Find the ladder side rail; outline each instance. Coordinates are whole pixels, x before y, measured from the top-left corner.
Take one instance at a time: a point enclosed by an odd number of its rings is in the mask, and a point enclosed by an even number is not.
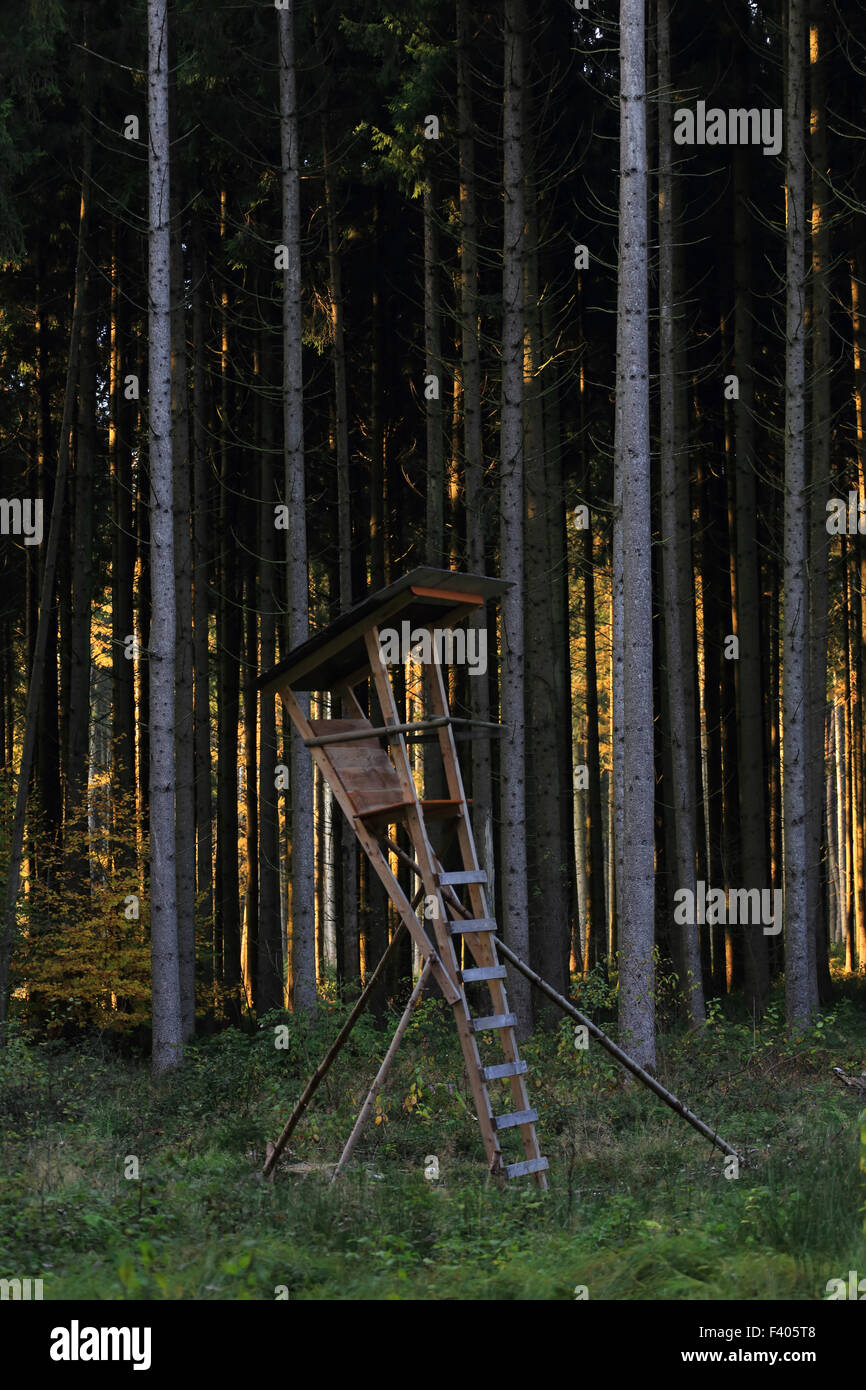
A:
[[[529,1110],[529,1100],[523,1071],[515,1071],[507,1077],[514,1112],[519,1113]],[[521,1141],[528,1163],[543,1158],[534,1123],[530,1121],[520,1126]],[[516,1036],[512,1027],[499,1031],[500,1046],[507,1063],[518,1063],[520,1059]],[[503,979],[491,979],[487,983],[494,1006],[494,1012],[498,1014],[508,1014],[506,990]],[[493,957],[492,963],[498,963],[495,940],[490,933],[475,935],[467,934],[466,939],[471,943],[477,941],[484,943],[473,953],[478,959],[488,953]],[[527,1169],[532,1172],[536,1185],[543,1190],[547,1190],[548,1184],[544,1170]],[[458,916],[469,916],[456,899],[448,904]]]

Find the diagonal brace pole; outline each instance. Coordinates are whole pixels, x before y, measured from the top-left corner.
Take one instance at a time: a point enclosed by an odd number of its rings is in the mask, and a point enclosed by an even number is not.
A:
[[[277,1141],[269,1149],[263,1171],[265,1178],[271,1174],[280,1155],[305,1111],[309,1103],[349,1036],[353,1027],[369,999],[371,993],[383,974],[385,967],[402,935],[404,924],[400,921],[388,946],[334,1041],[305,1088]]]
[[[494,937],[497,948],[511,964],[566,1013],[575,1019],[625,1068],[633,1074],[670,1107],[720,1150],[743,1161],[743,1154],[729,1144],[702,1121],[648,1072],[630,1057],[597,1026],[520,959],[499,937]]]

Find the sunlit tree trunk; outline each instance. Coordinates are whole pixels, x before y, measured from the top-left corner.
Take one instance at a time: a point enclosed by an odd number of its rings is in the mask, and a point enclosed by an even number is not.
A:
[[[826,739],[827,705],[826,701],[830,538],[826,528],[826,507],[831,481],[831,369],[829,276],[830,236],[828,219],[829,159],[826,123],[826,25],[818,21],[824,6],[813,5],[809,33],[811,100],[811,158],[812,180],[811,238],[811,388],[811,516],[810,539],[810,683],[809,740],[812,753],[807,765],[808,846],[807,913],[809,928],[811,1007],[830,1000],[831,992],[827,946],[827,896],[824,823],[825,762],[822,756]]]
[[[220,299],[220,364],[219,439],[220,470],[218,595],[216,621],[217,649],[217,823],[214,940],[215,975],[222,988],[228,1020],[238,1027],[241,1017],[241,939],[238,850],[239,680],[241,652],[241,628],[237,546],[234,540],[237,528],[230,421],[235,395],[230,378],[230,346],[235,340],[229,336],[229,295],[225,279]],[[221,193],[221,234],[224,243],[227,236],[227,194]]]
[[[125,290],[125,268],[117,251],[122,242],[118,234],[113,257],[110,336],[110,383],[109,461],[112,501],[112,728],[113,750],[112,792],[116,827],[124,837],[132,835],[135,804],[135,750],[134,649],[128,639],[134,635],[133,591],[135,556],[132,498],[132,432],[135,404],[126,398],[124,379],[138,364],[125,359],[130,339]],[[134,847],[127,840],[115,847],[115,865],[129,865],[134,858]]]

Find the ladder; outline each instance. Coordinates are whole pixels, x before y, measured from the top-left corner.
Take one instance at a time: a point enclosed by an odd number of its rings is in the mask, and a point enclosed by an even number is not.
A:
[[[377,837],[380,853],[396,847],[381,832],[392,817],[404,825],[414,849],[414,871],[421,881],[439,959],[458,990],[451,1002],[490,1173],[495,1179],[508,1180],[531,1174],[539,1188],[547,1189],[548,1160],[542,1156],[535,1130],[538,1114],[529,1104],[525,1079],[528,1064],[520,1057],[515,1028],[518,1020],[508,1007],[505,966],[498,959],[495,943],[497,924],[489,910],[486,897],[487,875],[479,866],[467,802],[451,724],[442,669],[434,647],[431,660],[422,667],[432,712],[431,726],[438,740],[449,794],[447,800],[428,802],[418,796],[403,732],[388,735],[400,797],[379,810],[369,809],[360,818]],[[401,724],[390,681],[379,659],[379,633],[374,626],[366,636],[370,664],[386,726]],[[445,870],[430,843],[426,819],[449,822],[460,851],[461,867]],[[490,993],[490,1011],[473,1017],[465,988],[466,984],[481,984]],[[502,1152],[502,1133],[517,1129],[525,1156],[520,1161],[506,1162]],[[507,1083],[511,1106],[496,1114],[490,1096],[490,1083]],[[485,1034],[496,1040],[484,1050],[497,1053],[497,1060],[483,1061],[479,1046]],[[467,906],[461,902],[459,889],[470,899]]]

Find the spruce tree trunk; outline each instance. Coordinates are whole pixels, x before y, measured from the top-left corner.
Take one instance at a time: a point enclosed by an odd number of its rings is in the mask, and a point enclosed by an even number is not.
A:
[[[279,887],[279,841],[278,796],[275,785],[275,771],[277,763],[276,708],[274,692],[262,692],[261,697],[259,780],[259,834],[258,863],[259,891],[259,935],[255,1001],[258,1014],[282,1007],[284,969]],[[259,561],[259,605],[261,610],[260,665],[263,671],[271,669],[276,662],[276,614],[278,591],[277,538],[274,526],[274,506],[277,500],[276,437],[271,365],[267,333],[263,333],[261,359],[263,386],[261,421]]]
[[[537,189],[530,169],[526,177],[526,228],[524,254],[524,379],[526,535],[524,617],[526,635],[526,693],[527,743],[533,753],[527,769],[527,850],[530,888],[530,934],[532,957],[540,974],[560,991],[567,991],[570,937],[568,906],[568,871],[570,855],[562,836],[560,776],[563,764],[561,732],[564,721],[557,678],[558,627],[551,570],[556,567],[553,555],[562,552],[552,535],[563,509],[561,490],[554,485],[552,460],[545,447],[545,415],[540,374],[544,356],[539,306]],[[547,1001],[537,1011],[546,1022],[553,1025],[555,1017]],[[530,102],[524,101],[524,126],[530,129]],[[570,751],[565,760],[570,794]]]
[[[785,408],[785,466],[783,719],[783,807],[785,898],[785,957],[787,1014],[790,1025],[804,1025],[809,1021],[813,992],[810,964],[807,883],[809,845],[807,793],[809,685],[809,612],[808,563],[809,507],[806,464],[806,368],[805,345],[806,319],[806,271],[805,32],[805,0],[789,0],[786,107],[787,151],[787,262]]]
[[[524,537],[523,357],[524,177],[524,137],[522,115],[526,21],[523,0],[505,0],[505,55],[503,141],[504,228],[502,294],[503,305],[502,352],[500,541],[502,578],[512,583],[502,599],[502,673],[501,696],[502,721],[508,729],[501,743],[501,816],[503,937],[514,953],[528,961],[530,947],[528,909],[526,836],[526,765],[524,695],[524,623],[523,619]],[[509,973],[509,1000],[517,1018],[518,1037],[525,1038],[532,1030],[532,1000],[527,980],[512,969]]]
[[[175,735],[174,702],[176,625],[173,515],[170,248],[170,199],[168,81],[168,17],[166,0],[148,0],[149,232],[149,420],[151,596],[152,611],[149,650],[150,688],[150,889],[153,1029],[151,1066],[156,1077],[180,1065],[182,1034],[178,933],[175,832]]]
[[[425,182],[423,192],[425,388],[426,452],[426,562],[433,567],[442,567],[445,547],[444,518],[445,477],[444,470],[443,399],[445,385],[441,351],[440,300],[438,243],[433,175],[432,171]],[[431,141],[427,153],[428,161],[437,142]]]
[[[241,926],[240,922],[238,844],[239,678],[241,647],[241,629],[237,547],[234,540],[235,522],[233,451],[230,445],[230,423],[235,397],[230,380],[229,294],[225,280],[220,303],[221,324],[219,432],[220,470],[218,598],[216,620],[217,646],[217,825],[214,936],[215,973],[230,1022],[238,1027],[241,1019]],[[226,192],[221,193],[221,233],[224,243],[227,233]]]
[[[597,631],[595,589],[595,535],[593,518],[590,513],[589,524],[578,534],[583,558],[578,562],[583,578],[583,622],[585,638],[586,767],[588,784],[583,818],[587,889],[588,929],[584,931],[582,965],[584,972],[607,957],[609,921],[606,885],[612,877],[611,866],[605,866],[600,751]],[[587,435],[586,398],[587,389],[585,363],[586,343],[583,326],[583,275],[578,277],[577,298],[578,340],[582,354],[579,370],[579,431],[583,456],[581,501],[591,496],[590,448]]]
[[[682,329],[674,267],[675,247],[680,235],[675,209],[676,189],[673,166],[669,0],[657,0],[657,42],[659,95],[659,306],[661,517],[667,692],[670,727],[670,745],[677,889],[689,891],[694,901],[696,874],[695,750],[696,738],[694,715],[696,669],[692,604],[694,586],[691,547],[691,510],[689,502],[689,457],[682,381]],[[705,1019],[698,925],[685,923],[682,929],[682,960],[685,972],[684,986],[691,1025],[699,1026]]]
[[[851,667],[852,699],[850,710],[850,754],[852,762],[852,805],[857,804],[861,812],[863,807],[863,692],[866,687],[866,555],[866,537],[859,534],[851,541],[851,594],[856,595],[851,612],[851,640],[856,644],[859,625],[859,652]],[[866,418],[866,346],[863,339],[863,320],[861,308],[862,287],[866,278],[866,239],[854,220],[854,251],[851,261],[851,284],[855,411],[856,415],[855,447],[857,456],[858,496],[866,497],[866,447],[864,443],[864,422]],[[858,969],[866,969],[866,886],[864,882],[864,863],[866,830],[860,817],[855,815],[852,828],[852,885],[854,908],[854,927]]]
[[[58,644],[56,590],[49,596],[52,615],[47,636],[43,694],[39,710],[36,761],[36,780],[39,813],[53,862],[48,863],[42,876],[51,883],[56,867],[54,852],[59,850],[62,821],[62,779],[60,773],[60,744],[59,740],[57,650]],[[37,297],[38,381],[39,400],[37,430],[37,448],[38,496],[42,498],[46,517],[52,514],[55,477],[53,462],[55,446],[51,407],[50,355],[47,310],[44,300],[44,280],[46,272],[46,249],[40,244],[39,252]],[[41,586],[45,558],[39,554],[39,581]],[[34,638],[38,636],[38,612]],[[0,736],[0,751],[3,746]]]
[[[339,612],[346,612],[352,607],[352,520],[348,390],[340,245],[337,224],[333,173],[330,165],[326,114],[322,114],[322,152],[328,239],[328,257],[331,305],[335,433],[337,475],[337,522],[339,597]],[[338,810],[332,816],[333,851],[335,858],[335,873],[339,873],[337,896],[341,909],[338,916],[338,963],[345,978],[354,980],[360,977],[360,943],[358,913],[358,855],[356,838]],[[350,718],[351,708],[347,702],[343,715]]]
[[[135,805],[135,666],[128,640],[134,633],[133,591],[135,560],[132,497],[132,449],[134,402],[125,399],[124,380],[138,364],[125,355],[130,338],[129,321],[125,295],[125,270],[115,249],[112,271],[110,377],[109,463],[111,480],[112,529],[111,585],[112,589],[112,730],[113,752],[112,792],[116,830],[124,836],[132,836]],[[132,867],[135,857],[133,845],[126,841],[115,848],[115,866]]]
[[[289,256],[283,284],[283,384],[285,495],[288,512],[288,561],[287,578],[288,634],[290,649],[301,644],[309,634],[309,616],[303,421],[303,388],[298,121],[295,67],[295,3],[289,0],[286,8],[278,11],[279,28],[280,124],[282,172],[282,237]],[[290,772],[292,803],[292,945],[294,1008],[311,1013],[317,1007],[312,759],[296,733],[291,738]],[[298,697],[304,715],[309,715],[309,696],[302,694]]]
[[[651,515],[649,408],[646,128],[645,0],[620,0],[620,266],[621,352],[617,365],[617,389],[621,421],[622,492],[620,516],[623,570],[623,837],[620,924],[619,1026],[629,1052],[647,1069],[655,1067],[654,931],[654,767]]]
[[[209,571],[210,499],[206,426],[208,397],[203,292],[204,264],[200,254],[194,253],[191,266],[193,293],[193,498],[193,554],[194,564],[193,609],[195,822],[196,826],[196,889],[198,917],[209,938],[213,935],[214,908],[212,766],[210,738]],[[215,966],[211,960],[211,984]]]
[[[826,502],[831,490],[831,369],[829,275],[830,235],[828,218],[829,160],[826,120],[826,26],[818,22],[821,8],[813,3],[810,37],[812,213],[811,220],[812,367],[811,446],[810,643],[810,675],[809,743],[813,753],[807,765],[808,842],[807,909],[809,936],[811,1007],[830,1000],[831,991],[827,945],[827,883],[825,869],[825,760],[821,755],[826,743],[827,709],[827,660],[830,538],[826,528]]]
[[[172,235],[172,273],[172,441],[174,488],[174,558],[176,601],[176,654],[175,687],[177,902],[182,1027],[183,1041],[190,1041],[195,1033],[195,854],[196,850],[193,691],[193,573],[191,523],[192,495],[183,249],[178,215]]]
[[[96,436],[97,344],[96,272],[91,268],[84,282],[75,459],[70,500],[73,507],[71,612],[69,634],[69,671],[65,823],[70,833],[66,861],[80,889],[89,893],[89,857],[87,839],[87,800],[90,731],[91,627],[94,576],[93,553],[94,524],[93,507]]]
[[[758,556],[754,397],[751,213],[749,207],[749,153],[739,149],[734,153],[734,370],[738,379],[739,396],[733,405],[736,459],[735,504],[735,532],[737,599],[737,633],[739,641],[738,696],[739,806],[743,887],[761,890],[769,888],[766,782],[767,778],[761,662],[760,561]],[[762,1017],[769,987],[768,955],[764,932],[746,931],[744,960],[746,1006],[752,1018]]]
[[[244,910],[245,959],[243,963],[247,998],[253,998],[258,977],[260,918],[258,864],[259,859],[257,721],[258,703],[255,681],[259,666],[256,579],[256,557],[250,557],[246,567],[244,630],[244,668],[243,693],[245,849],[247,876]]]
[[[468,568],[472,574],[487,574],[484,526],[484,478],[478,288],[478,227],[471,73],[469,53],[470,33],[469,0],[457,0],[460,250],[460,330],[463,394],[463,430]],[[487,863],[487,846],[492,840],[492,785],[490,741],[483,739],[472,740],[472,822],[479,859],[492,877],[493,865]],[[489,675],[470,678],[469,687],[472,718],[485,722],[490,720]],[[489,652],[492,648],[491,633],[485,610],[472,614],[468,626],[477,630],[487,629]]]

